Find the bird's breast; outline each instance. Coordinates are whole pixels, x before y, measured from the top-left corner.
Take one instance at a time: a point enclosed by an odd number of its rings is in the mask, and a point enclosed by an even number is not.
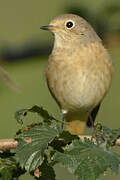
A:
[[[60,49],[56,49],[56,53],[54,50],[53,52],[49,59],[45,74],[49,89],[62,109],[67,109],[65,110],[74,109],[79,109],[84,108],[89,109],[94,107],[101,101],[108,90],[109,88],[112,76],[112,64],[108,56],[104,50],[104,49],[99,50],[99,56],[95,51],[95,47],[93,51],[86,48],[85,49],[83,48],[84,49],[74,50],[76,49],[69,51],[64,49],[58,50]],[[96,51],[98,51],[97,49],[96,47]]]

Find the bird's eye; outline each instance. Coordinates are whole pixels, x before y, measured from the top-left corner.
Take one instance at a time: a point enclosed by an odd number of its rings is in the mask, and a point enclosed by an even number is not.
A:
[[[75,24],[74,23],[73,21],[67,21],[66,25],[67,29],[69,29],[73,28]]]

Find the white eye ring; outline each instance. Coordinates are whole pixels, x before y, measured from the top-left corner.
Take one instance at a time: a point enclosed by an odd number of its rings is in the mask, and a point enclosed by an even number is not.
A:
[[[71,29],[75,27],[75,22],[71,20],[67,20],[66,24],[65,22],[65,26],[67,29]]]

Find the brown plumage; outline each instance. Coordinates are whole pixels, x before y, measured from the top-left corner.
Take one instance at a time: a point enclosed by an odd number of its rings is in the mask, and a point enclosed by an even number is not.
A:
[[[102,42],[93,29],[84,19],[76,15],[70,14],[63,14],[53,19],[48,26],[42,26],[41,29],[46,29],[52,31],[55,37],[54,46],[51,54],[49,58],[47,66],[45,72],[47,82],[49,89],[59,106],[62,112],[67,123],[66,128],[68,130],[72,133],[77,135],[83,134],[87,121],[93,118],[93,122],[98,110],[97,108],[101,102],[108,91],[110,86],[113,72],[113,66],[111,58],[102,44]],[[92,122],[87,124],[91,125]]]

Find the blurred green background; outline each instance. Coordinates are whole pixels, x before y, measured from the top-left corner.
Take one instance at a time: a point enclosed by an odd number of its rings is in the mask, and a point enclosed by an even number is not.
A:
[[[76,13],[82,16],[89,21],[103,40],[113,59],[115,67],[115,72],[111,89],[105,99],[97,116],[97,120],[112,128],[116,128],[120,127],[120,98],[119,94],[120,90],[120,64],[119,60],[120,54],[120,0],[101,0],[97,1],[83,0],[80,1],[76,0],[51,0],[53,1],[46,0],[42,1],[22,0],[21,1],[11,0],[13,1],[5,0],[1,1],[0,8],[0,61],[2,66],[9,73],[11,78],[19,85],[22,92],[18,93],[7,87],[1,78],[0,85],[0,119],[1,117],[0,126],[0,138],[10,138],[14,137],[15,133],[20,126],[17,123],[14,118],[15,111],[24,108],[30,107],[36,104],[41,105],[58,118],[61,117],[59,110],[55,102],[52,98],[45,83],[44,72],[45,67],[48,57],[48,53],[50,53],[51,47],[53,40],[52,36],[48,33],[40,30],[40,25],[47,25],[52,18],[62,13]],[[75,180],[75,177],[68,173],[67,170],[57,165],[56,170],[58,180],[64,179]],[[107,172],[108,176],[99,178],[102,180],[113,180],[111,179],[119,180],[120,176],[114,176]],[[32,176],[26,175],[20,178],[22,180],[32,180]],[[40,120],[36,116],[34,120]],[[33,120],[32,116],[30,120]]]

